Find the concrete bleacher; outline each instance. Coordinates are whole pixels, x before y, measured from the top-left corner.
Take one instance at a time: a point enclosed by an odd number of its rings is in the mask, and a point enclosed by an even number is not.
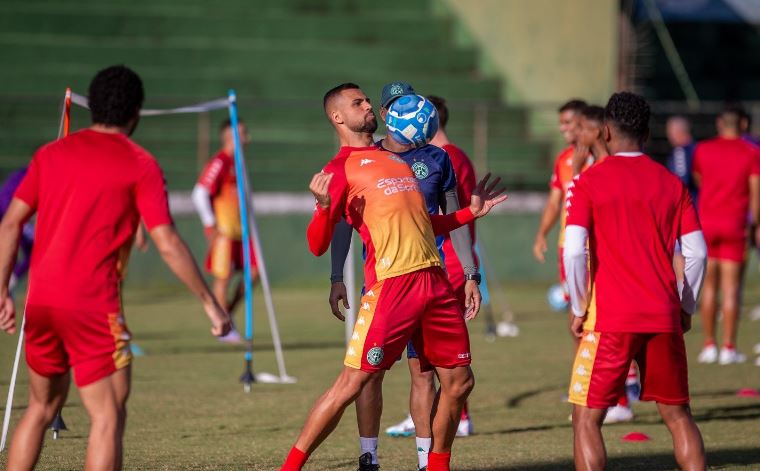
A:
[[[56,136],[61,96],[68,85],[83,95],[94,72],[105,66],[122,62],[137,70],[145,82],[148,108],[180,106],[223,96],[229,88],[235,88],[240,98],[240,112],[252,130],[252,142],[246,153],[254,191],[304,191],[311,175],[335,153],[337,143],[321,111],[321,97],[328,88],[342,81],[358,82],[375,102],[384,83],[399,79],[411,82],[420,93],[443,95],[451,102],[450,136],[471,154],[475,145],[475,104],[487,105],[488,148],[476,163],[502,175],[512,189],[544,188],[549,160],[548,145],[528,139],[526,111],[507,106],[501,98],[499,83],[478,71],[478,50],[455,46],[451,39],[454,19],[434,15],[431,1],[387,0],[381,3],[368,0],[227,0],[223,5],[203,0],[71,0],[64,2],[48,0],[6,0],[0,3],[0,47],[3,51],[3,72],[0,76],[0,143],[0,174],[25,163],[36,147]],[[199,125],[210,130],[212,152],[216,143],[216,126],[225,117],[223,112],[213,112],[207,122],[194,115],[144,118],[134,138],[156,155],[165,171],[171,189],[190,189],[197,175]],[[74,128],[87,125],[87,113],[78,109],[73,112]]]

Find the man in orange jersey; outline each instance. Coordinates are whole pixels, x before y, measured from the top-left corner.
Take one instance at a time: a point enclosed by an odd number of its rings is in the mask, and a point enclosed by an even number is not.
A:
[[[341,150],[311,182],[310,188],[317,201],[315,213],[307,231],[310,250],[316,255],[322,255],[329,247],[335,225],[344,217],[360,234],[368,251],[365,261],[365,283],[368,288],[363,297],[355,329],[344,360],[344,367],[334,384],[315,404],[298,439],[289,454],[281,471],[300,471],[308,457],[337,425],[346,407],[353,402],[373,375],[392,367],[410,339],[414,344],[424,369],[435,368],[441,384],[441,388],[432,422],[432,447],[428,459],[428,471],[448,471],[452,444],[463,405],[474,384],[470,363],[469,339],[462,311],[443,270],[433,235],[448,232],[488,213],[493,206],[504,200],[503,189],[494,189],[499,179],[489,185],[487,176],[475,189],[469,207],[447,215],[429,215],[415,175],[404,160],[391,153],[372,146],[370,128],[378,126],[369,100],[356,84],[341,84],[327,92],[324,98],[325,111],[340,140]]]
[[[228,300],[229,283],[234,275],[243,268],[242,232],[234,160],[234,138],[231,122],[227,118],[220,127],[221,149],[205,166],[192,192],[192,199],[201,220],[209,245],[205,268],[214,278],[212,288],[217,301],[231,314],[242,297],[243,289],[242,283],[235,289],[232,298]],[[233,328],[230,333],[218,340],[229,343],[240,343],[241,337],[237,330]],[[238,130],[242,146],[250,142],[245,123],[239,120]],[[253,284],[258,280],[258,271],[254,251],[251,244],[251,272]]]
[[[559,218],[560,226],[558,249],[559,279],[564,288],[565,279],[562,264],[562,253],[565,221],[563,208],[568,185],[577,172],[575,162],[579,159],[575,157],[577,150],[580,113],[587,106],[585,101],[575,99],[567,102],[558,109],[559,115],[559,129],[562,136],[568,146],[557,156],[550,181],[550,188],[548,197],[535,238],[533,249],[534,256],[540,263],[544,263],[547,246],[546,237]]]

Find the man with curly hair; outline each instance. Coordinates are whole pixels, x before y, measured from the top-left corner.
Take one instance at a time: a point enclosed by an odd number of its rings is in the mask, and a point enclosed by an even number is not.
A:
[[[640,368],[642,401],[657,401],[658,409],[673,438],[676,459],[682,470],[705,470],[705,454],[701,435],[690,412],[686,356],[683,334],[690,329],[702,280],[707,249],[689,192],[675,175],[640,152],[649,134],[650,109],[643,97],[624,92],[612,95],[605,109],[604,138],[611,155],[575,178],[568,189],[564,259],[572,310],[571,332],[580,340],[569,390],[569,401],[574,404],[573,419],[575,467],[579,470],[603,470],[606,465],[606,452],[601,430],[607,409],[615,404],[624,386],[631,361],[635,359]],[[684,280],[677,283],[672,263],[676,239],[680,241],[685,262]]]
[[[0,225],[0,328],[12,335],[16,330],[16,312],[7,288],[24,224],[37,212],[36,243],[33,253],[25,312],[26,357],[29,388],[28,406],[15,431],[7,462],[8,470],[32,470],[38,459],[46,429],[65,402],[69,387],[71,370],[91,423],[84,469],[91,470],[118,470],[122,468],[126,404],[130,388],[131,364],[130,335],[122,312],[120,286],[127,257],[142,219],[162,257],[173,272],[198,296],[217,336],[226,334],[230,328],[229,315],[219,306],[173,224],[169,210],[163,173],[153,156],[129,139],[137,125],[144,95],[142,81],[136,73],[121,65],[100,70],[89,86],[92,126],[38,149]]]

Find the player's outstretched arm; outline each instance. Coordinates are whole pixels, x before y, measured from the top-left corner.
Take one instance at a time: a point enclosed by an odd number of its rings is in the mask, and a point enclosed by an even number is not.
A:
[[[164,224],[154,227],[149,233],[164,261],[175,274],[200,300],[208,317],[212,324],[211,333],[216,336],[224,336],[230,331],[231,325],[230,315],[220,307],[201,274],[187,246],[172,225]]]
[[[8,208],[0,224],[0,328],[11,335],[16,332],[15,306],[9,294],[9,281],[16,259],[20,240],[25,222],[34,214],[33,208],[20,199],[14,198]]]
[[[468,207],[452,213],[444,215],[439,215],[431,214],[430,218],[433,228],[434,234],[439,235],[447,233],[472,221],[477,218],[483,217],[488,214],[493,207],[501,203],[507,199],[506,190],[503,186],[499,186],[501,179],[498,177],[491,181],[491,175],[489,172],[478,184],[473,192],[470,205]]]
[[[537,261],[541,263],[545,262],[545,254],[547,250],[547,246],[546,237],[558,219],[560,214],[562,203],[562,191],[552,186],[542,214],[538,230],[537,231],[533,247],[533,254]]]

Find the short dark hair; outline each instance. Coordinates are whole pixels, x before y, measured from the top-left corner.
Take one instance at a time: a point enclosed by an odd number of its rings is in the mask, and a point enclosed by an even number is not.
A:
[[[605,108],[605,122],[613,125],[623,134],[643,144],[649,135],[650,107],[644,98],[636,94],[626,91],[612,94]]]
[[[579,99],[571,99],[558,108],[558,113],[562,113],[568,111],[579,112],[583,110],[587,105],[586,101]]]
[[[323,107],[326,112],[328,103],[331,99],[339,94],[344,90],[357,89],[361,88],[355,83],[348,82],[337,85],[326,92],[323,98]]]
[[[435,107],[438,112],[439,116],[439,125],[441,128],[445,128],[447,124],[449,118],[449,114],[445,99],[441,97],[433,95],[430,95],[426,97]]]
[[[230,118],[226,118],[226,119],[222,121],[219,127],[219,131],[220,133],[225,131],[226,129],[231,127],[232,123]],[[245,124],[245,121],[240,117],[238,117],[238,124]]]
[[[741,119],[750,119],[748,114],[741,104],[733,103],[725,105],[719,116],[723,121],[726,126],[739,130]]]
[[[601,124],[604,120],[605,111],[603,107],[596,105],[589,105],[582,109],[581,114],[584,117],[589,120],[595,121]]]
[[[118,65],[106,68],[98,72],[90,83],[88,93],[88,102],[91,112],[91,118],[93,123],[117,126],[124,126],[132,119],[142,106],[144,99],[144,91],[141,79],[134,71],[123,65]]]

